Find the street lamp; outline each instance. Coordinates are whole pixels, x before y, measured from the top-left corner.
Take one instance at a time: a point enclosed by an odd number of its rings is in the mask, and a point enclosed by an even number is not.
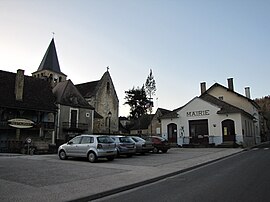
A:
[[[111,119],[112,113],[109,111],[108,115],[109,121],[109,133],[110,135],[110,131]]]

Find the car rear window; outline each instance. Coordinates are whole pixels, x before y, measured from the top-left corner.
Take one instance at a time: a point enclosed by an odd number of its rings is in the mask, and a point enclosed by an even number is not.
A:
[[[114,143],[113,139],[107,136],[101,136],[103,137],[98,137],[97,139],[98,143]]]
[[[136,142],[141,141],[145,141],[145,140],[139,137],[133,137],[133,140],[137,139],[136,140]]]
[[[125,143],[133,143],[133,141],[128,137],[121,137],[119,138],[120,142]]]

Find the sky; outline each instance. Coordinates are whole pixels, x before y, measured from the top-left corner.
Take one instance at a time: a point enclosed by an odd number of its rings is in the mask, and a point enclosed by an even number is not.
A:
[[[37,70],[52,38],[54,38],[61,71],[75,84],[99,80],[105,72],[107,65],[119,99],[119,116],[125,116],[129,115],[129,106],[125,105],[125,90],[143,86],[152,68],[157,90],[154,99],[154,111],[158,107],[172,110],[184,105],[195,97],[200,95],[200,82],[206,82],[207,89],[215,83],[227,86],[227,78],[233,78],[235,91],[244,95],[244,87],[250,87],[252,99],[259,98],[270,95],[270,11],[270,0],[125,0],[0,0],[0,70],[15,72],[19,69],[24,69],[26,75],[30,75]]]

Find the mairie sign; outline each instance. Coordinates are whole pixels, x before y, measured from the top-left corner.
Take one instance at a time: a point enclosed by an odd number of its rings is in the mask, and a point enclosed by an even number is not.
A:
[[[24,119],[10,119],[9,121],[8,119],[9,125],[9,126],[17,128],[30,128],[34,126],[34,122],[30,120]]]

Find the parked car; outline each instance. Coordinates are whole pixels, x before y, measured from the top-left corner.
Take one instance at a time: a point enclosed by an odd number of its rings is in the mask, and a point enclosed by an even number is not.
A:
[[[136,147],[136,153],[140,153],[142,154],[147,153],[153,150],[154,148],[154,147],[151,141],[149,141],[145,140],[140,137],[136,136],[131,136],[131,137],[135,143]]]
[[[151,137],[147,137],[144,139],[152,142],[154,147],[153,151],[154,153],[158,153],[159,151],[163,151],[161,152],[166,153],[170,148],[171,147],[169,142],[166,139],[159,136],[149,136]]]
[[[133,156],[136,152],[136,148],[135,143],[132,139],[131,137],[125,136],[111,136],[111,137],[114,141],[116,144],[117,152],[117,156],[123,155],[127,155],[125,156],[129,157]]]
[[[99,158],[106,158],[110,161],[114,160],[115,157],[117,153],[116,146],[116,145],[110,136],[102,135],[89,135],[83,134],[85,135],[80,135],[75,137],[66,143],[62,145],[58,148],[58,154],[60,159],[63,160],[68,158],[69,157],[87,157],[90,162],[94,162]]]

